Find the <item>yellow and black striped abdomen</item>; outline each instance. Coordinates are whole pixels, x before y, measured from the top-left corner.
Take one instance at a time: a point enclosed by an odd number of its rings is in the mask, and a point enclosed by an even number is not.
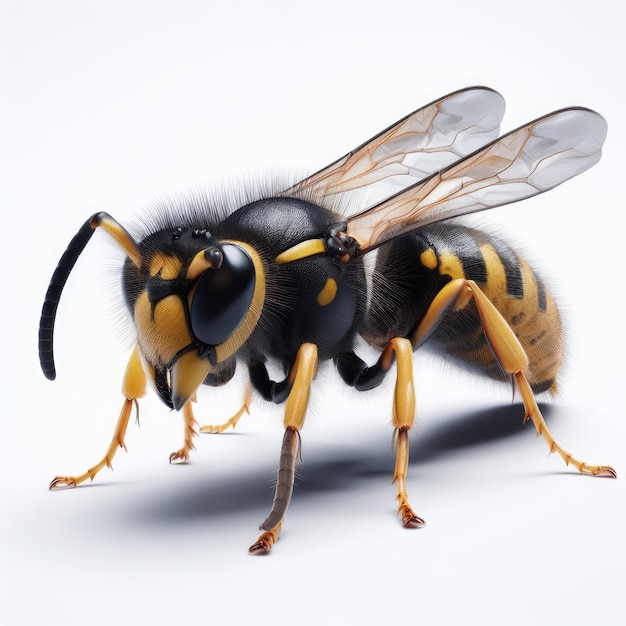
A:
[[[453,225],[444,226],[428,230],[426,235],[437,260],[436,271],[443,277],[473,279],[512,327],[529,358],[528,378],[535,391],[554,389],[556,377],[562,361],[562,330],[560,317],[555,301],[536,272],[503,241],[481,231]],[[497,364],[483,333],[473,304],[469,302],[460,310],[453,311],[443,323],[464,331],[452,338],[449,328],[443,334],[435,333],[435,340],[438,336],[447,352],[469,364],[485,368],[492,377],[501,378],[505,376]],[[422,252],[422,261],[427,260]]]
[[[534,391],[556,390],[555,382],[562,360],[562,332],[560,316],[554,300],[535,271],[503,241],[482,231],[453,224],[442,223],[424,229],[380,251],[373,282],[372,303],[362,334],[374,345],[381,345],[393,335],[410,337],[421,321],[437,293],[446,283],[456,279],[469,279],[475,282],[508,322],[528,355],[529,365],[526,375]],[[494,379],[508,380],[509,376],[499,366],[484,334],[473,300],[463,300],[447,312],[434,330],[428,341],[431,347],[452,357],[462,365]]]

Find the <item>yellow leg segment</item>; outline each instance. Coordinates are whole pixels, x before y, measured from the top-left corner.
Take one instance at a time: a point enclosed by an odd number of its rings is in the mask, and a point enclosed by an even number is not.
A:
[[[555,441],[548,428],[537,404],[529,384],[524,375],[520,372],[515,372],[515,378],[522,398],[526,413],[524,421],[531,419],[537,431],[537,436],[543,436],[549,447],[551,453],[557,452],[564,461],[566,465],[573,465],[580,473],[613,478],[617,478],[617,472],[610,466],[590,465],[577,459],[564,449]]]
[[[95,465],[82,474],[75,476],[57,476],[50,482],[50,490],[65,487],[74,487],[88,479],[93,480],[97,473],[105,466],[112,469],[112,461],[119,447],[126,449],[124,440],[133,405],[135,405],[138,413],[138,405],[137,400],[145,394],[146,378],[136,347],[127,366],[122,389],[126,397],[109,446],[103,458]]]
[[[397,435],[396,463],[393,482],[396,482],[396,499],[398,502],[398,512],[400,516],[404,527],[409,528],[416,528],[423,527],[425,523],[424,519],[416,515],[409,503],[406,485],[406,480],[409,458],[408,429],[400,429],[396,431]]]
[[[201,433],[220,434],[230,427],[235,428],[241,417],[245,414],[249,414],[250,408],[252,401],[252,388],[249,380],[246,385],[246,388],[242,405],[240,409],[224,423],[219,425],[204,425],[199,428]]]
[[[192,403],[195,402],[195,397],[193,397],[187,401],[183,407],[184,433],[184,442],[183,447],[176,451],[171,453],[169,457],[169,462],[172,463],[177,461],[186,462],[189,458],[191,450],[194,450],[193,439],[197,434],[195,428],[197,423],[193,414]]]
[[[309,399],[311,383],[317,371],[318,362],[317,353],[317,348],[314,344],[306,343],[300,347],[293,366],[289,375],[289,381],[292,386],[286,402],[284,421],[285,428],[289,428],[300,431],[303,426]]]
[[[414,336],[415,348],[425,340],[446,311],[453,304],[462,304],[473,298],[487,339],[498,361],[505,371],[513,375],[520,393],[525,410],[525,421],[532,419],[538,434],[543,436],[552,452],[557,452],[563,459],[567,465],[572,465],[582,473],[616,478],[616,471],[611,466],[589,465],[578,460],[556,443],[545,422],[524,372],[528,365],[528,357],[512,329],[493,304],[485,295],[474,281],[458,279],[449,283],[442,289],[434,300]]]
[[[402,338],[393,338],[382,353],[383,368],[388,369],[391,364],[391,359],[395,353],[397,365],[396,383],[394,389],[394,395],[392,421],[395,428],[407,430],[413,426],[416,406],[413,376],[413,350],[410,340]]]
[[[396,358],[396,381],[394,391],[392,422],[395,429],[396,439],[396,460],[393,481],[396,485],[396,499],[398,503],[398,512],[405,527],[410,528],[421,527],[425,525],[424,520],[415,513],[409,503],[406,481],[409,459],[409,451],[408,432],[413,425],[416,405],[413,377],[413,350],[411,342],[407,339],[401,338],[393,338],[383,352],[382,358],[384,370],[389,368],[394,354]]]
[[[295,475],[295,467],[300,445],[300,439],[299,432],[303,426],[309,398],[311,384],[317,370],[318,361],[317,354],[317,347],[313,344],[302,344],[299,350],[289,376],[289,380],[292,386],[286,405],[284,420],[285,429],[274,498],[271,511],[259,528],[264,531],[249,549],[249,553],[253,555],[268,554],[278,538],[278,533],[281,528],[293,491]]]

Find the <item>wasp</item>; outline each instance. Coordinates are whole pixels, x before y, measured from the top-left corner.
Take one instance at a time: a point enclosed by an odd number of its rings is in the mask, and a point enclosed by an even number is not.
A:
[[[332,360],[344,382],[360,391],[377,387],[391,370],[395,373],[392,410],[395,458],[394,478],[399,517],[405,527],[422,527],[425,521],[412,510],[407,491],[409,440],[416,405],[412,367],[414,350],[427,345],[482,376],[511,383],[516,387],[524,406],[524,421],[531,420],[550,448],[581,473],[617,477],[613,467],[583,463],[560,446],[550,433],[534,396],[554,389],[562,358],[562,327],[555,300],[533,268],[501,239],[458,223],[458,217],[525,199],[550,189],[597,164],[608,128],[599,113],[580,107],[562,108],[499,137],[505,100],[486,86],[462,89],[418,109],[330,165],[289,188],[224,212],[195,197],[181,208],[159,216],[136,237],[104,211],[90,217],[69,244],[53,274],[41,313],[39,337],[40,364],[46,377],[54,380],[53,331],[58,303],[67,278],[95,230],[101,228],[125,251],[121,288],[137,337],[123,380],[123,406],[109,446],[100,462],[78,476],[56,476],[49,488],[76,487],[110,465],[124,439],[131,414],[149,383],[166,406],[183,414],[184,445],[170,456],[170,461],[188,460],[196,425],[192,404],[201,385],[223,385],[233,377],[237,363],[247,369],[248,386],[241,410],[214,432],[233,427],[249,406],[252,388],[269,402],[284,403],[284,434],[274,500],[249,553],[268,554],[278,537],[293,492],[295,472],[311,386],[320,361]],[[373,198],[363,209],[346,216],[335,199],[360,192]],[[359,336],[381,353],[371,366],[355,352]],[[373,251],[376,258],[370,278],[364,259]],[[274,381],[267,369],[276,364],[284,377]]]

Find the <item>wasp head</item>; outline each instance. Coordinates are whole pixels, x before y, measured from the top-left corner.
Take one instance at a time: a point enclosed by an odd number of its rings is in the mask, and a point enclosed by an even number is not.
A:
[[[139,351],[163,401],[178,411],[208,376],[219,374],[222,369],[228,369],[227,362],[250,336],[260,315],[263,304],[265,283],[261,262],[255,251],[244,243],[219,240],[203,229],[177,227],[157,232],[138,243],[141,262],[138,266],[130,257],[125,264],[123,282],[126,299],[136,328]]]

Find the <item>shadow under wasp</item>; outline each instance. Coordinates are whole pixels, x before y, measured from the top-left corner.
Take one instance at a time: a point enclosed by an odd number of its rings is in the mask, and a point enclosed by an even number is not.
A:
[[[537,195],[592,167],[600,158],[607,123],[598,113],[578,106],[553,112],[498,138],[505,103],[499,93],[481,86],[456,91],[415,111],[322,170],[286,190],[226,212],[191,199],[187,205],[162,216],[136,238],[106,212],[91,216],[71,241],[51,279],[40,320],[40,363],[47,378],[54,379],[53,334],[58,301],[70,272],[94,231],[100,227],[113,237],[126,254],[121,281],[124,298],[136,331],[136,343],[123,380],[123,407],[105,457],[81,475],[55,477],[50,489],[81,484],[109,465],[123,441],[133,407],[145,393],[148,380],[166,405],[184,414],[184,445],[170,456],[170,462],[189,458],[196,422],[192,409],[198,387],[223,385],[233,377],[237,361],[247,368],[249,385],[240,411],[224,424],[203,429],[218,432],[235,425],[250,403],[250,384],[265,400],[285,404],[283,441],[274,500],[259,537],[248,550],[253,554],[268,554],[277,538],[293,491],[296,461],[311,387],[320,360],[333,360],[343,381],[361,391],[378,386],[395,363],[392,421],[395,435],[395,481],[398,512],[405,527],[425,525],[409,503],[406,483],[409,455],[408,435],[415,418],[412,353],[424,344],[488,378],[514,382],[526,413],[550,448],[582,473],[616,477],[613,467],[583,463],[561,447],[550,434],[534,395],[554,389],[562,358],[562,328],[555,301],[536,272],[504,242],[486,232],[460,225],[451,219]],[[385,195],[365,209],[345,218],[333,198],[361,190]],[[359,335],[382,353],[372,366],[355,353],[355,341]],[[370,285],[362,257],[376,249],[377,255]],[[274,382],[267,371],[268,362],[281,366],[285,377]]]

